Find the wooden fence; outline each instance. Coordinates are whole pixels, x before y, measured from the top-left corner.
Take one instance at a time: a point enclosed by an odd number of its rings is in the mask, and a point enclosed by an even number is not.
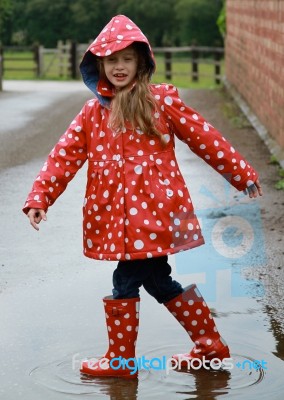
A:
[[[8,73],[10,78],[13,72],[20,72],[29,71],[33,77],[42,78],[56,77],[70,79],[78,79],[80,75],[79,70],[79,64],[86,49],[89,44],[79,44],[69,41],[65,42],[59,41],[57,48],[49,49],[39,45],[31,47],[0,47],[0,91],[1,89],[1,68],[4,78]],[[171,80],[179,76],[188,77],[191,81],[196,82],[201,78],[209,75],[201,72],[199,68],[200,64],[212,64],[212,72],[210,75],[218,85],[221,81],[221,63],[224,56],[224,49],[220,47],[211,47],[188,46],[184,47],[160,47],[152,48],[159,61],[163,60],[164,67],[155,75],[164,75],[165,80]],[[186,65],[186,72],[177,71],[174,67],[176,62]]]
[[[179,61],[181,63],[191,64],[191,70],[190,74],[192,82],[198,82],[201,77],[213,76],[216,84],[221,84],[221,63],[224,56],[224,48],[220,47],[191,46],[190,46],[186,46],[182,47],[159,47],[153,48],[154,55],[162,54],[164,58],[164,76],[166,80],[171,80],[174,76],[178,75],[183,76],[189,76],[188,72],[183,72],[173,73],[173,57],[179,54],[183,54],[185,58],[180,58]],[[199,66],[201,63],[206,64],[210,64],[213,66],[212,70],[212,74],[204,74],[199,71]]]

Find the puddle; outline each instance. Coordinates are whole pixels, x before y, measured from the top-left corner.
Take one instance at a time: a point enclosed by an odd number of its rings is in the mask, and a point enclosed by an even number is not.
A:
[[[72,355],[68,355],[64,359],[55,361],[46,365],[42,365],[35,368],[29,373],[34,382],[58,393],[73,395],[89,395],[108,394],[106,387],[110,393],[113,386],[116,391],[116,395],[120,395],[119,399],[130,398],[130,397],[122,397],[126,395],[134,398],[142,398],[139,394],[140,389],[144,391],[144,396],[150,399],[152,395],[151,390],[152,386],[161,385],[160,389],[166,394],[169,387],[174,388],[175,392],[180,395],[184,393],[201,396],[217,396],[236,392],[239,396],[240,391],[255,385],[259,385],[265,378],[266,372],[266,366],[262,367],[259,362],[249,356],[232,354],[232,368],[218,371],[201,369],[182,370],[178,371],[172,369],[169,364],[162,365],[161,361],[164,354],[168,354],[171,350],[171,347],[155,349],[145,355],[145,359],[149,361],[146,366],[146,369],[142,368],[139,372],[139,378],[132,381],[114,378],[94,378],[80,374],[78,366],[80,360],[93,357],[86,355],[91,354],[91,350],[79,352]],[[150,360],[154,361],[150,365]]]
[[[218,328],[230,346],[234,361],[234,368],[229,371],[208,371],[202,370],[181,372],[152,369],[139,371],[139,378],[132,381],[117,379],[89,379],[80,375],[79,368],[72,368],[72,358],[77,354],[83,358],[102,354],[106,349],[107,337],[101,298],[110,293],[112,274],[114,265],[85,259],[81,253],[81,217],[82,193],[76,189],[84,186],[84,176],[79,176],[72,186],[58,201],[56,206],[48,216],[48,222],[41,227],[40,234],[33,232],[19,212],[32,176],[26,177],[22,167],[9,170],[1,188],[3,202],[6,206],[5,214],[14,216],[12,226],[6,223],[1,260],[2,276],[9,283],[0,295],[0,316],[1,326],[0,345],[1,359],[0,382],[0,398],[4,400],[66,400],[85,399],[136,400],[159,399],[184,400],[191,399],[282,400],[284,391],[283,332],[257,299],[233,296],[225,291],[230,285],[231,275],[224,269],[217,271],[214,283],[218,297],[209,304],[215,317]],[[137,347],[137,356],[149,358],[170,358],[172,354],[189,350],[192,346],[185,332],[165,308],[141,290],[141,316]],[[173,267],[173,277],[186,286],[192,282],[201,283],[201,278],[195,273],[179,273],[175,267],[175,261],[172,256],[169,261]],[[266,362],[261,369],[249,368],[254,360]],[[11,181],[18,192],[11,196]],[[242,365],[247,360],[246,368],[236,367],[238,362]]]

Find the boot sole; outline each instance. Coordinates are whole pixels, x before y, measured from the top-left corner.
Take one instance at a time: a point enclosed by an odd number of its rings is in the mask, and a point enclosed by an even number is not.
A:
[[[91,376],[95,378],[118,378],[129,379],[129,380],[133,379],[137,379],[138,375],[138,373],[133,374],[127,373],[121,374],[117,371],[119,373],[113,374],[115,373],[102,372],[104,373],[98,373],[98,371],[93,371],[87,372],[89,371],[80,370],[81,374],[88,375],[86,376]],[[124,370],[123,372],[125,372]]]

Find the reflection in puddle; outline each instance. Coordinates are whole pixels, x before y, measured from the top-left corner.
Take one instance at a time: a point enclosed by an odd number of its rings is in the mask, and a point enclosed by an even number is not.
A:
[[[30,374],[35,383],[42,385],[49,389],[59,393],[71,395],[95,395],[100,395],[100,398],[106,398],[120,400],[126,399],[131,400],[153,398],[159,398],[158,394],[169,395],[173,395],[177,398],[184,399],[188,398],[213,399],[223,395],[227,395],[233,392],[237,395],[240,390],[260,383],[265,377],[265,372],[263,368],[253,368],[255,359],[241,355],[232,355],[234,367],[230,370],[217,370],[219,371],[201,369],[197,370],[179,370],[181,371],[160,369],[154,367],[149,370],[143,369],[139,371],[139,379],[129,380],[118,378],[96,378],[80,374],[79,368],[75,368],[73,356],[69,355],[65,359],[37,367],[32,370]],[[148,359],[154,358],[159,352],[170,352],[170,348],[159,348],[147,354]],[[80,355],[81,359],[86,358],[83,353],[76,353]],[[184,397],[185,395],[194,397]],[[236,365],[243,366],[238,368]]]

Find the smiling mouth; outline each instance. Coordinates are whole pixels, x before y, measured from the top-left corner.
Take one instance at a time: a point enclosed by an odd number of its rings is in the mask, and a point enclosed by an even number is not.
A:
[[[126,74],[118,73],[119,74],[114,74],[114,77],[119,78],[123,78],[128,76]]]

